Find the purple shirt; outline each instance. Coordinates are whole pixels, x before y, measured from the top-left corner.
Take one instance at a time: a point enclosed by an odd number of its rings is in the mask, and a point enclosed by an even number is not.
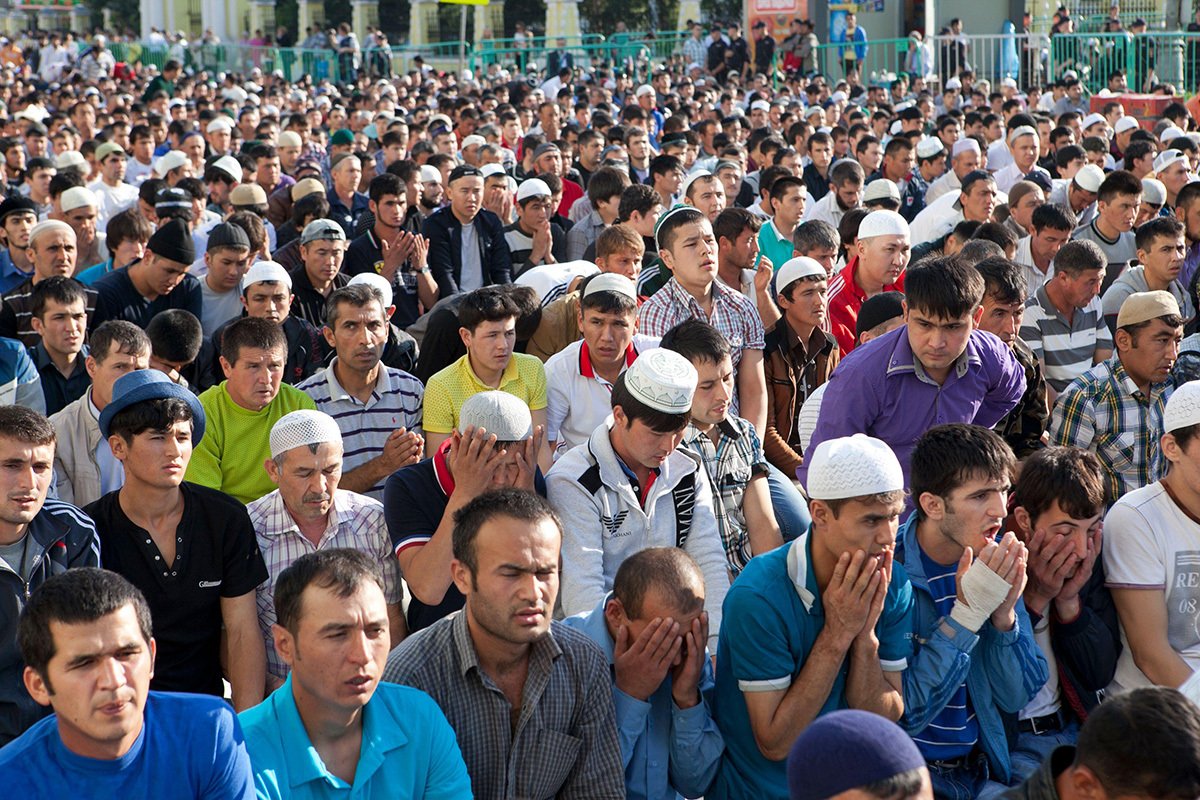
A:
[[[1026,386],[1024,371],[1010,349],[993,334],[973,330],[966,349],[940,387],[928,377],[913,356],[905,325],[898,329],[855,349],[834,370],[821,404],[821,412],[802,466],[796,472],[801,482],[806,484],[808,457],[822,441],[862,433],[881,439],[893,449],[903,468],[906,488],[909,484],[909,460],[917,439],[933,426],[950,423],[971,423],[991,428],[1007,415],[1023,396]]]

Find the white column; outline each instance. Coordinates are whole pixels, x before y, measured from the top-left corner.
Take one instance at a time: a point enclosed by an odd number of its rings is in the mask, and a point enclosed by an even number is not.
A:
[[[571,41],[579,41],[581,30],[578,6],[580,0],[547,0],[546,31],[546,39],[554,39],[558,37],[564,37]]]
[[[700,0],[681,0],[679,5],[675,29],[681,31],[688,30],[687,25],[688,21],[700,22],[702,13]],[[932,0],[927,0],[927,3]]]
[[[410,46],[415,48],[424,47],[430,43],[430,29],[431,13],[436,13],[436,0],[412,0],[410,18],[409,41]]]

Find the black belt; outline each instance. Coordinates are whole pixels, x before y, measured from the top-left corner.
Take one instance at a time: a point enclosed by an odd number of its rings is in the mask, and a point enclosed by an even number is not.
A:
[[[1062,730],[1065,726],[1064,716],[1061,710],[1052,714],[1039,717],[1020,720],[1018,724],[1019,731],[1023,733],[1031,733],[1038,735]]]

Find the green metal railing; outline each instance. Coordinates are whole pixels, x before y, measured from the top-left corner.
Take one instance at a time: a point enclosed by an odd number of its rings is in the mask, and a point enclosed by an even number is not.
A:
[[[1117,70],[1124,70],[1130,91],[1139,91],[1147,88],[1152,79],[1160,83],[1172,83],[1180,92],[1193,93],[1200,78],[1200,33],[1174,32],[1153,32],[1134,37],[1126,33],[1057,35],[1050,38],[1049,55],[1050,72],[1053,77],[1060,77],[1069,69],[1076,73],[1089,92],[1095,93],[1106,87],[1109,76]]]

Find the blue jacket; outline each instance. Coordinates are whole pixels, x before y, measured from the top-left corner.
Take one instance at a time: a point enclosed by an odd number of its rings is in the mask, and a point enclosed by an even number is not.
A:
[[[1002,713],[1016,715],[1048,680],[1048,665],[1033,637],[1033,628],[1021,599],[1016,604],[1017,623],[1011,631],[998,632],[988,620],[976,635],[949,617],[938,615],[925,575],[917,539],[917,516],[914,512],[898,530],[895,560],[903,565],[912,585],[913,648],[918,657],[911,659],[902,679],[905,711],[900,723],[911,736],[923,731],[948,702],[965,679],[980,729],[980,746],[987,755],[993,778],[1004,783],[1011,781],[1011,761]],[[952,639],[943,628],[955,631]]]
[[[462,261],[462,224],[448,206],[436,211],[423,221],[422,234],[429,240],[428,265],[439,288],[441,299],[460,292]],[[498,216],[485,209],[480,209],[473,222],[480,251],[484,285],[495,284],[507,284],[512,282],[512,264],[511,253],[504,236],[504,225]]]

